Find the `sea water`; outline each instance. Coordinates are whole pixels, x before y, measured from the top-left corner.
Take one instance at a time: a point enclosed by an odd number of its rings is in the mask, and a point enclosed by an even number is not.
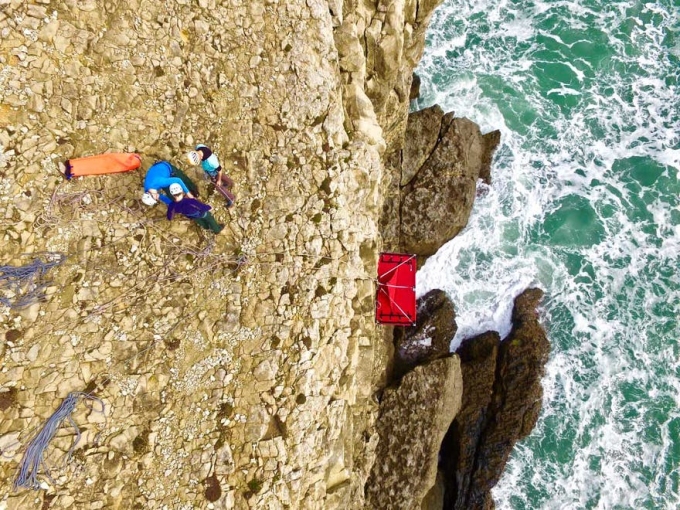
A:
[[[498,509],[680,509],[680,331],[678,325],[680,300],[680,0],[634,1],[447,0],[436,12],[429,30],[425,54],[417,71],[423,80],[417,109],[436,104],[478,123],[484,132],[501,129],[501,142],[492,164],[492,185],[480,190],[467,228],[432,257],[418,273],[418,295],[439,287],[448,292],[456,305],[458,332],[451,345],[453,351],[462,339],[491,329],[508,334],[513,298],[528,287],[539,286],[546,294],[539,311],[553,348],[543,383],[545,391],[542,415],[530,436],[517,444],[493,494]]]

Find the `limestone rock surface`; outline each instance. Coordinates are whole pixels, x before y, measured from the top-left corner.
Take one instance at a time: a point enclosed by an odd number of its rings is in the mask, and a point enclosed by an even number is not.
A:
[[[165,2],[70,0],[61,2],[8,0],[0,10],[0,260],[20,272],[47,252],[67,259],[33,281],[23,280],[19,289],[0,288],[9,306],[0,306],[0,488],[0,508],[240,508],[362,508],[365,483],[375,457],[377,404],[373,397],[384,360],[375,340],[383,333],[374,324],[370,286],[379,250],[378,220],[382,205],[381,130],[373,131],[363,82],[354,102],[362,109],[357,117],[346,117],[352,110],[334,36],[343,8],[330,12],[328,2],[318,0]],[[217,238],[186,219],[166,220],[164,206],[147,209],[140,201],[144,171],[158,158],[182,167],[198,184],[201,196],[225,230]],[[82,434],[69,462],[62,462],[73,438],[72,430],[61,430],[48,450],[52,481],[41,473],[44,491],[9,491],[26,444],[71,391],[82,391],[101,399],[104,409],[79,403],[72,417]],[[64,160],[108,151],[141,153],[143,168],[130,173],[63,180]],[[200,142],[209,144],[236,185],[237,204],[228,210],[199,170],[187,167],[184,154]],[[43,292],[26,306],[16,306],[17,299],[36,290]],[[372,139],[358,133],[365,126]]]
[[[380,185],[383,208],[379,223],[384,251],[399,251],[399,209],[400,205],[401,153],[404,143],[404,134],[408,118],[413,72],[423,54],[426,28],[433,13],[442,0],[400,0],[392,2],[362,1],[352,0],[342,3],[341,9],[332,8],[336,28],[335,36],[343,82],[343,94],[345,109],[345,127],[357,137],[377,147],[383,155],[383,173]]]

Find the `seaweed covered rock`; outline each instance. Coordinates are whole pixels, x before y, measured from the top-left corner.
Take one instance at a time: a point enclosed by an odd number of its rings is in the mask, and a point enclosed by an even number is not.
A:
[[[487,333],[463,343],[457,352],[461,359],[464,384],[468,390],[463,396],[463,405],[445,439],[442,454],[447,486],[444,509],[486,509],[494,507],[490,491],[498,482],[514,444],[527,435],[534,426],[541,408],[542,392],[541,380],[549,354],[550,346],[544,331],[538,320],[537,306],[544,293],[539,289],[528,289],[515,299],[512,320],[514,324],[509,335],[499,344],[497,333]]]

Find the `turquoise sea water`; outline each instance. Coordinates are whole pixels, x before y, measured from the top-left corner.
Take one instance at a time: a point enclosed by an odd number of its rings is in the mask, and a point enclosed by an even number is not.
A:
[[[680,245],[680,0],[648,1],[613,1],[447,0],[436,12],[428,36],[428,46],[418,71],[423,80],[419,109],[435,103],[479,123],[484,132],[500,128],[503,139],[494,159],[492,185],[478,198],[468,227],[427,262],[418,275],[418,294],[436,287],[445,289],[456,303],[459,331],[451,344],[454,350],[463,338],[493,328],[507,335],[513,297],[534,284],[547,291],[541,313],[553,347],[545,379],[544,410],[533,433],[517,446],[494,493],[498,509],[680,509]]]

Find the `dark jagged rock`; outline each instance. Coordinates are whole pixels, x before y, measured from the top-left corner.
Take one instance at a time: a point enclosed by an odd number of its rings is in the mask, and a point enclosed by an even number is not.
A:
[[[501,381],[518,379],[523,388],[520,405],[513,408],[512,401],[498,403],[507,411],[516,411],[515,415],[522,420],[518,421],[519,431],[519,439],[526,437],[534,427],[541,409],[543,393],[541,382],[550,353],[550,344],[544,330],[539,321],[537,307],[544,294],[541,289],[533,288],[525,291],[515,299],[512,321],[514,326],[507,339],[502,343],[499,358],[499,372],[501,376]]]
[[[481,166],[479,174],[479,178],[483,180],[487,184],[491,185],[491,165],[494,153],[500,142],[500,130],[495,130],[482,136],[484,145],[485,143],[485,148],[482,154],[481,162]]]
[[[436,482],[438,458],[441,442],[452,421],[460,407],[462,388],[459,357],[450,356],[417,367],[402,378],[398,387],[385,389],[380,406],[380,413],[377,426],[379,438],[376,454],[377,461],[373,466],[366,488],[366,507],[376,509],[411,510],[420,506]]]
[[[480,335],[463,341],[457,352],[461,360],[461,367],[464,383],[464,388],[461,408],[445,438],[442,447],[442,467],[449,482],[445,496],[445,508],[465,509],[470,480],[475,464],[475,459],[479,440],[487,415],[487,409],[492,397],[500,338],[497,332],[487,332]]]
[[[395,354],[394,377],[398,378],[417,365],[448,355],[450,348],[450,343],[457,330],[454,307],[453,303],[445,292],[438,289],[433,289],[418,300],[416,326],[409,328],[400,328],[395,331]]]
[[[432,381],[449,377],[433,369],[436,362],[427,361],[445,355],[456,330],[453,304],[442,290],[432,290],[418,301],[418,326],[395,332],[395,379],[405,373],[398,388],[385,390],[379,421],[378,463],[374,466],[367,488],[368,508],[404,508],[472,510],[489,510],[495,507],[490,491],[499,480],[514,444],[528,434],[534,426],[541,407],[542,389],[540,383],[549,351],[549,345],[535,309],[543,294],[540,289],[529,289],[515,299],[512,331],[502,343],[497,332],[489,332],[463,341],[456,353],[460,360],[463,385],[462,404],[457,414],[442,403],[441,388],[434,389]],[[448,427],[441,446],[438,470],[430,466],[425,459],[433,457],[430,450],[441,437],[441,427]],[[413,472],[413,465],[428,466],[426,476]],[[438,415],[432,414],[436,406]]]
[[[454,118],[453,112],[442,116],[437,142],[427,156],[439,110],[434,107],[425,113],[413,114],[408,119],[414,123],[410,128],[410,139],[417,132],[423,133],[424,145],[419,149],[412,146],[404,151],[404,160],[408,166],[402,173],[402,183],[405,179],[409,183],[402,188],[400,241],[403,250],[426,257],[435,253],[437,249],[451,239],[466,226],[475,198],[477,179],[482,178],[488,182],[491,158],[500,138],[498,132],[482,135],[478,125],[465,118]],[[425,162],[416,170],[414,178],[408,178],[425,155]]]
[[[409,97],[409,100],[412,101],[420,97],[420,90],[421,80],[419,76],[415,73],[413,73]]]
[[[488,509],[494,507],[490,492],[500,478],[510,453],[516,442],[526,436],[534,426],[541,407],[542,392],[541,381],[549,354],[550,346],[544,331],[539,323],[536,308],[544,293],[539,289],[529,289],[516,298],[513,313],[513,329],[499,347],[495,333],[488,333],[463,343],[458,353],[461,358],[464,383],[468,393],[464,393],[462,407],[444,441],[444,469],[447,474],[447,489],[444,509]],[[491,373],[495,358],[495,378]],[[493,387],[489,384],[493,377]]]

